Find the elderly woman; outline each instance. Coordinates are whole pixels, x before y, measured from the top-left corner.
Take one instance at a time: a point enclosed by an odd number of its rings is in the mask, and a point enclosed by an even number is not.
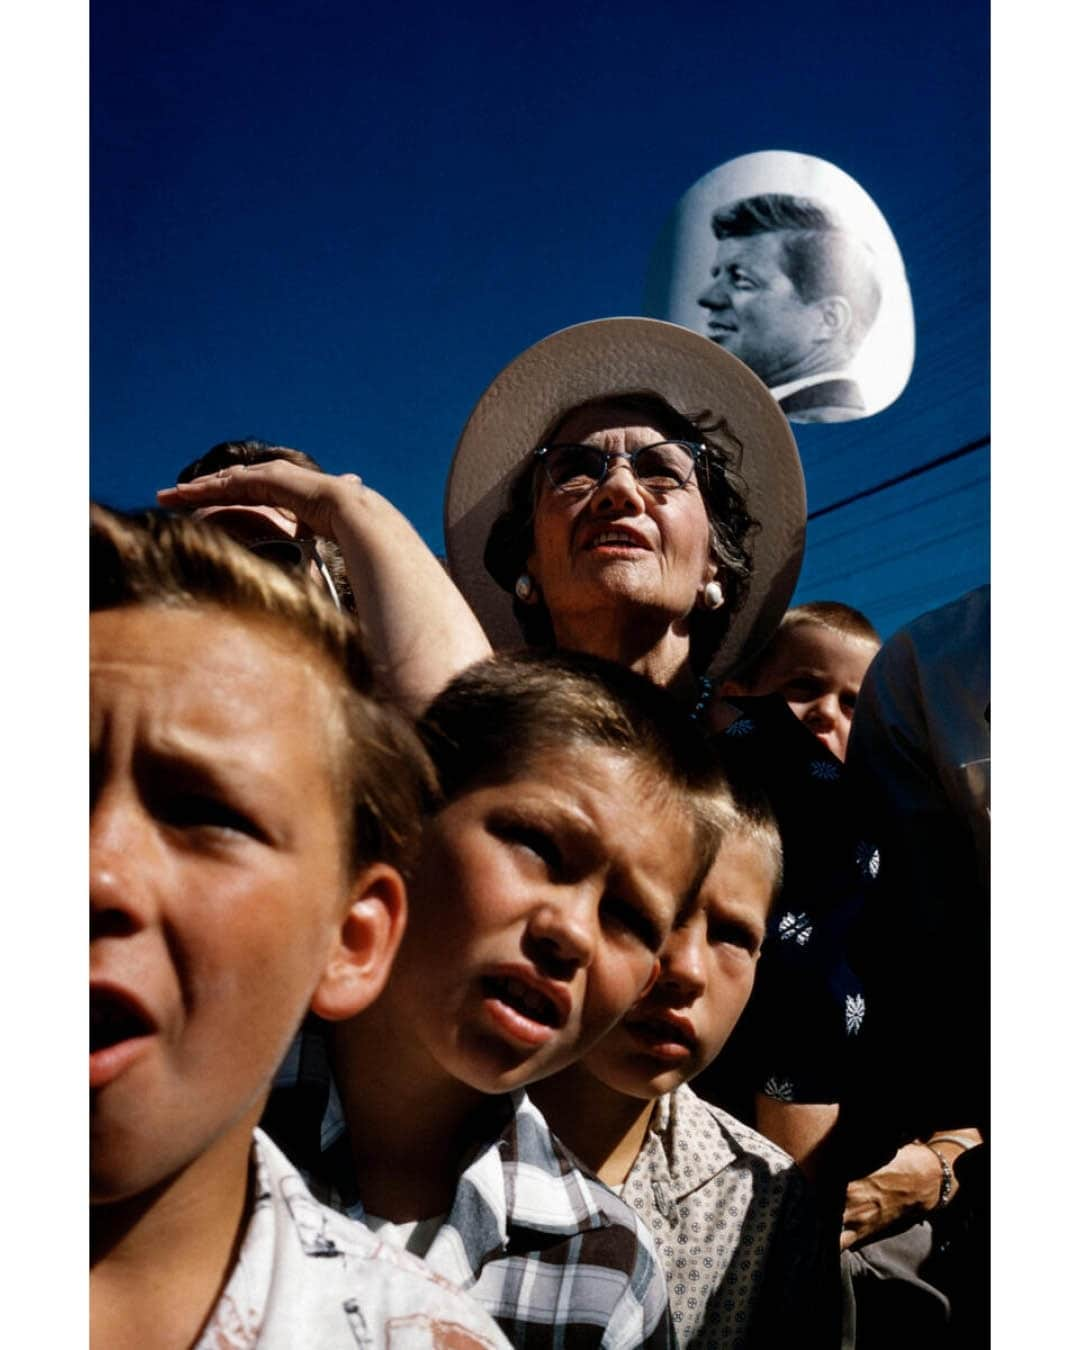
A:
[[[768,392],[747,367],[707,340],[677,326],[647,319],[610,319],[567,328],[530,348],[501,373],[481,398],[460,439],[447,490],[446,525],[451,579],[401,514],[354,475],[324,476],[284,462],[231,467],[159,493],[162,504],[188,508],[227,504],[271,505],[292,511],[312,533],[334,539],[342,549],[360,614],[403,699],[420,708],[460,669],[497,646],[519,645],[515,613],[529,643],[565,647],[613,658],[698,701],[697,675],[721,672],[762,645],[776,626],[795,585],[802,554],[806,502],[801,470],[790,429]]]
[[[788,423],[763,384],[738,359],[691,331],[652,319],[605,319],[562,330],[530,348],[504,369],[480,399],[461,436],[448,483],[445,511],[450,576],[399,512],[354,475],[328,476],[285,462],[231,467],[159,493],[162,504],[190,509],[222,504],[262,504],[287,509],[312,533],[336,540],[344,557],[360,617],[398,697],[418,712],[462,668],[498,647],[528,642],[577,650],[617,660],[677,692],[697,715],[708,708],[708,675],[721,675],[759,649],[773,633],[793,591],[802,557],[806,509],[802,472]],[[786,1076],[776,1097],[758,1097],[758,1124],[799,1158],[807,1161],[835,1119],[837,1097],[818,1081],[804,1094]],[[747,718],[712,708],[711,724],[744,728]]]
[[[689,331],[650,319],[605,320],[568,329],[532,347],[503,371],[481,398],[461,437],[448,485],[446,520],[450,570],[498,646],[514,640],[506,594],[528,642],[589,649],[633,666],[660,683],[696,696],[693,677],[727,668],[742,651],[759,648],[778,622],[796,581],[802,554],[806,502],[801,470],[788,423],[757,378],[741,362]]]

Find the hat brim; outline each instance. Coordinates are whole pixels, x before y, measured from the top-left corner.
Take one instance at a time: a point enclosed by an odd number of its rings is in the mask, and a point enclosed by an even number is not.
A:
[[[449,570],[497,650],[522,645],[510,597],[487,572],[482,557],[494,520],[508,505],[510,485],[527,457],[557,420],[584,402],[643,391],[657,394],[682,414],[721,414],[744,448],[739,471],[745,484],[750,514],[761,526],[751,539],[752,575],[744,599],[710,665],[710,674],[722,674],[760,649],[775,630],[795,588],[803,555],[806,519],[805,483],[790,425],[766,387],[745,364],[697,333],[664,321],[634,317],[597,320],[563,329],[530,347],[502,370],[478,401],[459,439],[447,482],[444,517]]]

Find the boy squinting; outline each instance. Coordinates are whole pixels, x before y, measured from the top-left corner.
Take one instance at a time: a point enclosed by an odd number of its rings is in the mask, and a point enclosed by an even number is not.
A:
[[[419,725],[442,787],[443,803],[427,822],[410,899],[410,925],[386,991],[366,1013],[327,1030],[310,1026],[279,1080],[267,1125],[291,1142],[320,1195],[417,1253],[484,1303],[514,1344],[636,1349],[670,1344],[665,1291],[648,1236],[631,1211],[575,1163],[519,1088],[568,1065],[607,1032],[652,982],[674,917],[694,894],[716,847],[717,821],[691,790],[696,775],[714,771],[697,734],[669,694],[621,667],[579,655],[498,657],[464,672],[437,698]]]
[[[379,995],[405,923],[404,884],[427,767],[412,734],[371,697],[370,674],[357,631],[294,582],[188,521],[136,522],[95,510],[92,533],[91,695],[90,1026],[91,1336],[95,1348],[238,1347],[355,1346],[361,1333],[391,1344],[396,1326],[420,1344],[505,1345],[487,1316],[414,1260],[382,1249],[363,1229],[316,1205],[293,1168],[256,1126],[274,1071],[309,1004],[326,1018],[350,1017]]]

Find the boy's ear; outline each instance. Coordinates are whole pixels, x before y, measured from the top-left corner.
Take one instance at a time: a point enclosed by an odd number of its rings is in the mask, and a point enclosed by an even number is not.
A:
[[[340,926],[337,940],[311,1001],[311,1010],[325,1020],[338,1021],[357,1015],[372,1004],[384,988],[404,931],[407,913],[406,886],[398,871],[386,863],[375,863],[364,869],[356,878],[352,888],[352,900]]]
[[[746,685],[737,680],[727,678],[715,690],[716,695],[720,697],[737,696],[739,695],[746,696],[750,695],[751,691]]]

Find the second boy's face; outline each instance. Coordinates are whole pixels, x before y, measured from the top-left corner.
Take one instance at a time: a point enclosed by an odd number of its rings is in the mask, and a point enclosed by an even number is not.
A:
[[[654,986],[583,1060],[586,1069],[606,1085],[629,1096],[651,1099],[675,1089],[705,1068],[723,1047],[749,999],[765,927],[774,877],[774,863],[753,837],[732,836],[723,844],[689,915],[675,927],[661,953],[661,972]]]
[[[536,755],[511,782],[465,792],[439,813],[426,832],[420,868],[410,895],[410,921],[387,993],[439,1071],[488,1093],[509,1090],[562,1069],[613,1025],[640,994],[656,970],[657,956],[693,876],[694,840],[689,815],[672,793],[658,790],[654,775],[622,755],[592,747]]]
[[[90,1107],[92,1199],[125,1199],[171,1177],[228,1136],[244,1151],[265,1089],[320,979],[347,907],[342,810],[330,783],[327,692],[316,661],[307,662],[282,635],[220,611],[131,606],[91,616]]]

